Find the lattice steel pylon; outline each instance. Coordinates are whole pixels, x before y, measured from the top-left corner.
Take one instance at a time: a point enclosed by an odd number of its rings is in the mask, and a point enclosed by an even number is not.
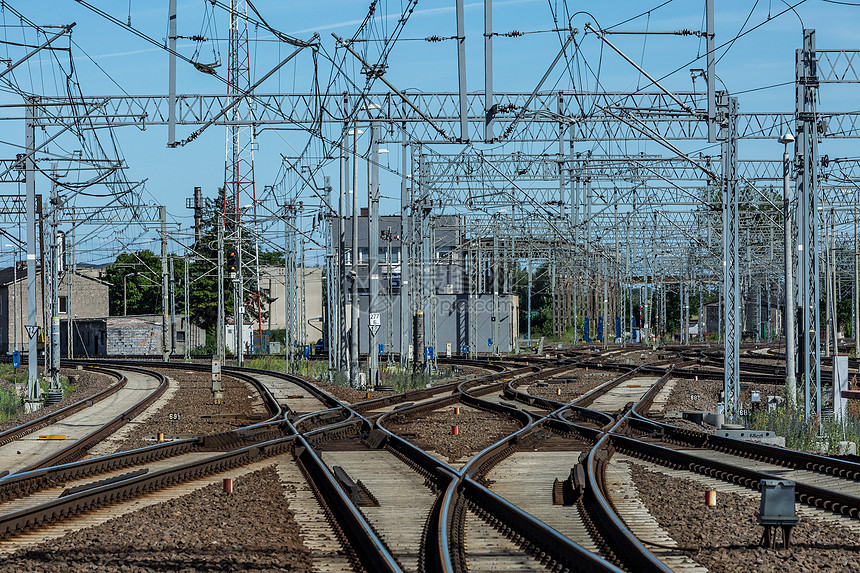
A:
[[[737,171],[737,118],[738,104],[737,99],[723,92],[719,98],[719,106],[723,109],[725,124],[722,130],[722,136],[723,257],[724,270],[723,283],[725,296],[724,303],[725,326],[724,353],[724,401],[725,415],[728,420],[734,420],[739,414],[740,387],[739,376],[739,347],[741,338],[739,251],[740,238],[738,205],[739,197]]]
[[[818,165],[818,122],[816,116],[816,101],[819,82],[817,68],[814,30],[806,29],[804,33],[803,48],[796,51],[796,137],[795,142],[796,164],[796,190],[798,201],[798,277],[799,303],[802,307],[802,316],[800,324],[801,340],[800,352],[803,360],[804,408],[805,419],[810,420],[821,413],[821,394],[818,249]]]
[[[256,247],[253,251],[252,261],[243,256],[242,226],[250,227],[256,244],[257,231],[253,149],[254,137],[252,111],[249,98],[240,96],[250,93],[251,77],[246,13],[247,7],[244,0],[232,0],[231,4],[228,43],[228,71],[227,76],[228,94],[235,103],[230,112],[230,124],[227,128],[226,137],[224,200],[224,219],[234,224],[231,239],[235,245],[238,261],[234,283],[236,291],[234,315],[236,323],[236,351],[240,361],[244,344],[242,337],[243,312],[245,304],[244,268],[253,268],[254,281],[251,290],[255,302],[260,333],[262,328],[262,303],[258,285],[259,273]],[[251,221],[243,221],[243,210],[249,203],[252,207],[246,217]]]

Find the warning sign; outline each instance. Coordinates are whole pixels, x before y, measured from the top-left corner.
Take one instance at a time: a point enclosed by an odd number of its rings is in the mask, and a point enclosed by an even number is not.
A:
[[[25,328],[28,334],[29,338],[32,338],[36,336],[39,331],[40,327],[37,325],[25,325]]]

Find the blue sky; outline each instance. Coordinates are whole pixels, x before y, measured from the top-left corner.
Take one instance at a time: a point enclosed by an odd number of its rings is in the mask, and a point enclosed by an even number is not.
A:
[[[495,38],[495,90],[531,91],[560,48],[560,35],[550,30],[570,24],[579,30],[580,63],[590,67],[580,88],[631,91],[647,83],[634,68],[603,46],[593,34],[583,35],[586,21],[621,30],[704,30],[704,1],[600,2],[562,2],[555,0],[497,0],[494,4],[494,29],[498,32],[525,31],[524,36]],[[739,96],[742,111],[791,111],[794,106],[794,56],[802,40],[801,27],[816,28],[818,48],[850,48],[855,43],[860,7],[808,0],[792,11],[767,21],[787,7],[783,1],[716,1],[716,44],[724,44],[742,31],[764,24],[720,51],[717,73],[723,85]],[[167,93],[167,53],[98,16],[73,0],[13,0],[10,5],[39,25],[75,23],[71,56],[76,78],[84,95],[150,95]],[[109,147],[117,145],[128,164],[126,175],[131,182],[148,178],[142,200],[167,206],[174,227],[186,232],[192,221],[184,202],[197,184],[211,197],[224,180],[225,132],[223,127],[212,127],[190,145],[179,149],[166,149],[166,127],[125,127],[99,133],[99,140]],[[390,56],[386,78],[399,88],[429,92],[457,90],[457,56],[455,41],[425,42],[427,36],[451,37],[456,33],[454,2],[419,2]],[[333,33],[350,38],[365,17],[369,2],[326,0],[311,2],[257,0],[254,4],[272,27],[305,40],[318,32],[325,54],[335,55]],[[679,70],[661,81],[671,90],[693,90],[689,68],[704,68],[704,40],[693,36],[613,35],[610,40],[657,78]],[[227,11],[210,7],[208,0],[178,0],[178,32],[182,37],[203,34],[221,39],[200,44],[200,61],[226,60]],[[305,133],[268,130],[260,134],[255,159],[257,193],[267,185],[283,183],[285,192],[295,192],[298,178],[289,174],[282,182],[282,155],[294,156],[309,139]],[[167,35],[167,1],[98,1],[92,3],[161,43]],[[63,74],[70,69],[69,55],[61,53],[36,57],[14,71],[14,82],[23,91],[51,95],[64,92]],[[468,90],[476,92],[483,90],[483,2],[465,2]],[[309,92],[314,64],[308,49],[257,89],[257,93]],[[274,40],[268,29],[251,27],[252,77],[259,78],[294,48]],[[137,231],[117,230],[94,231],[80,256],[94,261],[112,258],[113,237],[133,246],[157,248]],[[226,91],[225,85],[179,61],[177,82],[179,93],[218,94]],[[369,38],[377,39],[393,31],[406,0],[379,2]],[[823,87],[820,110],[845,111],[857,109],[856,86]],[[392,146],[383,163],[382,195],[389,198],[399,196],[399,146]],[[21,31],[14,13],[1,11],[5,41],[31,43],[38,41],[32,30]],[[14,155],[23,138],[23,125],[15,120],[4,123],[4,156]],[[750,158],[770,158],[782,150],[762,142],[742,143],[741,154]],[[560,66],[543,87],[571,90],[571,75]],[[19,58],[26,49],[8,45],[0,46],[0,57]],[[189,39],[179,39],[179,52],[191,58],[197,45]],[[319,58],[320,82],[325,89],[331,69],[325,58]],[[348,57],[346,68],[354,79],[364,80],[354,59]],[[320,172],[337,181],[337,162],[322,167]],[[627,151],[663,152],[660,148],[644,142]],[[860,154],[845,145],[835,146],[831,156]],[[0,103],[19,103],[20,96],[3,90]],[[716,148],[699,143],[684,148],[716,153]],[[381,211],[393,212],[395,201],[385,200]],[[176,131],[180,139],[195,127],[181,126]],[[48,194],[48,180],[41,178],[38,191]],[[333,91],[343,91],[345,82],[336,80]],[[307,190],[298,198],[314,202]],[[0,263],[11,257],[4,250]],[[7,110],[9,118],[21,110]],[[705,89],[699,78],[695,89]],[[7,184],[4,193],[16,192]]]

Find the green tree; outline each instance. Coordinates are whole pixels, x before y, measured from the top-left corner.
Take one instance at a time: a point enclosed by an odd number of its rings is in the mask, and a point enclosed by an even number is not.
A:
[[[110,311],[111,316],[150,314],[161,314],[161,258],[148,250],[136,252],[125,252],[118,255],[115,262],[107,266],[104,280],[110,283],[109,291]]]

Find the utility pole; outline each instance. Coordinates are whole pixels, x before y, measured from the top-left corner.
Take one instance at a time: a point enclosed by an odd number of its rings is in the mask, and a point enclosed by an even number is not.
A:
[[[358,175],[357,166],[358,162],[357,149],[358,129],[357,124],[353,123],[353,141],[352,152],[353,156],[352,167],[352,232],[351,269],[352,273],[351,294],[351,317],[350,340],[350,362],[349,377],[351,387],[356,388],[358,384],[359,364],[359,309],[358,286],[359,276],[358,272],[359,254],[359,236],[358,229],[359,217],[358,194]]]
[[[168,314],[169,311],[168,306],[169,302],[168,277],[167,230],[166,228],[167,218],[166,206],[160,206],[159,209],[161,224],[161,264],[162,286],[162,357],[164,362],[169,362],[171,351],[171,340],[169,331]]]
[[[410,202],[409,191],[410,187],[409,172],[411,165],[411,153],[408,142],[405,123],[402,127],[401,154],[401,168],[402,172],[401,183],[400,224],[401,228],[400,235],[401,252],[400,271],[401,275],[400,286],[400,365],[405,368],[410,360],[408,350],[409,346],[411,321],[410,282],[410,270],[411,226],[409,216]]]
[[[170,328],[171,354],[176,346],[176,297],[176,292],[174,265],[174,261],[173,257],[169,257],[169,281],[170,303]]]
[[[465,47],[464,14],[464,0],[455,0],[455,6],[457,26],[458,75],[459,97],[460,131],[460,142],[465,143],[469,141],[468,125],[468,106],[466,76]]]
[[[51,318],[50,339],[50,348],[45,350],[50,352],[50,380],[49,387],[52,392],[60,391],[59,371],[60,365],[60,327],[59,314],[60,246],[58,240],[58,211],[60,207],[60,201],[57,182],[52,180],[50,201],[51,205],[51,212],[49,236],[50,242],[50,264],[51,270],[50,287],[50,314]],[[55,178],[57,175],[57,163],[52,163],[52,170]]]
[[[27,97],[26,101],[25,136],[25,174],[26,202],[27,250],[27,285],[28,319],[26,325],[26,329],[28,336],[28,390],[25,402],[25,412],[31,412],[42,408],[39,400],[38,369],[38,349],[37,345],[38,317],[36,302],[36,230],[35,197],[35,139],[36,105],[35,99]]]
[[[190,352],[192,345],[190,334],[192,330],[190,310],[189,273],[189,260],[190,256],[187,250],[184,259],[184,273],[183,277],[184,295],[184,302],[183,306],[184,310],[184,362],[190,362]]]
[[[378,306],[379,284],[378,248],[379,240],[379,158],[378,125],[373,121],[370,130],[370,154],[367,165],[369,216],[368,238],[369,252],[369,319],[368,323],[370,332],[368,357],[369,361],[369,387],[376,387],[379,383],[378,362],[379,358],[378,341],[377,335],[381,325]]]
[[[854,340],[854,345],[855,357],[860,357],[860,302],[857,301],[860,296],[860,249],[858,243],[858,214],[860,214],[860,189],[855,187],[854,192],[855,196],[854,219],[854,270],[853,293],[852,302],[853,300],[853,325],[852,332]]]
[[[217,309],[216,343],[217,347],[215,355],[217,356],[222,365],[225,359],[225,313],[226,313],[224,301],[224,267],[225,263],[224,258],[224,218],[223,214],[217,214],[217,280],[218,286]]]
[[[484,0],[484,62],[485,82],[484,105],[485,109],[484,140],[487,144],[494,140],[493,125],[493,118],[495,114],[494,104],[493,83],[493,40],[492,31],[493,27],[492,22],[492,0]]]

